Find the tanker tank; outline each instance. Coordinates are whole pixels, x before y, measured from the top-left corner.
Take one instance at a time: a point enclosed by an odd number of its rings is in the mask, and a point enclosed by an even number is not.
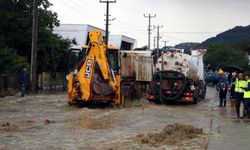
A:
[[[197,64],[194,57],[190,55],[176,52],[169,52],[165,53],[158,58],[156,65],[156,72],[159,71],[176,71],[181,73],[188,78],[193,79],[197,78],[198,68]]]
[[[147,93],[147,99],[159,103],[165,103],[176,101],[189,102],[196,103],[201,100],[205,98],[206,91],[206,87],[203,76],[204,72],[203,57],[197,53],[195,53],[199,55],[190,55],[174,51],[168,52],[161,55],[158,59],[155,65],[155,69],[154,73],[149,89]]]

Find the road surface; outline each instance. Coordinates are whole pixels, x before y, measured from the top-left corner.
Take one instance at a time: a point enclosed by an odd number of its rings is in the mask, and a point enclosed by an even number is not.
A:
[[[215,89],[208,87],[206,99],[200,102],[196,105],[187,104],[169,105],[158,105],[142,100],[134,102],[133,105],[127,108],[116,108],[112,107],[98,108],[77,108],[72,106],[68,106],[66,98],[66,93],[32,95],[23,97],[17,96],[6,97],[0,99],[0,150],[55,150],[59,149],[66,150],[73,150],[77,149],[82,150],[89,150],[94,149],[103,150],[116,150],[120,149],[137,150],[174,149],[188,149],[192,150],[209,149],[219,149],[236,150],[234,149],[248,150],[250,146],[250,123],[236,118],[234,109],[229,106],[222,108],[217,107],[218,99]],[[168,124],[173,128],[174,132],[170,132]],[[203,133],[195,133],[201,129]],[[185,126],[182,129],[178,124]],[[191,136],[185,134],[189,132]]]

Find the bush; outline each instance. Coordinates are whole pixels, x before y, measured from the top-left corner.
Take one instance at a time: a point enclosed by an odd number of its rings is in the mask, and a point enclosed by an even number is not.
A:
[[[27,59],[28,58],[23,57],[18,55],[15,49],[9,48],[2,48],[4,49],[0,49],[0,64],[1,68],[0,73],[3,74],[15,73],[19,68],[24,67],[29,67],[29,65]]]

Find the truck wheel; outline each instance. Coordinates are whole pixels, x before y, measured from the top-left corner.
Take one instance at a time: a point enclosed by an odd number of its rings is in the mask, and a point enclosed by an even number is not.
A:
[[[202,99],[205,99],[206,95],[206,88],[205,86],[204,92],[202,94]]]
[[[205,99],[206,95],[206,85],[205,83],[203,90],[202,89],[201,99]]]
[[[73,105],[73,102],[72,101],[68,101],[68,105],[71,105],[69,106]]]
[[[197,104],[199,99],[197,98],[199,97],[195,96],[193,98],[193,104]]]

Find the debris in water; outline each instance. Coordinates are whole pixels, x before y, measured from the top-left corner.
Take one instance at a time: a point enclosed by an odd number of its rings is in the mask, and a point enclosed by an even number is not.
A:
[[[7,121],[6,123],[0,124],[0,132],[16,132],[21,131],[17,125],[8,123]]]
[[[193,126],[184,124],[174,123],[176,124],[167,125],[161,132],[157,132],[145,134],[137,134],[136,139],[142,144],[150,144],[157,147],[160,146],[167,144],[172,145],[174,145],[187,140],[191,139],[198,138],[199,135],[203,134],[203,132],[201,128],[197,128]]]
[[[57,121],[47,119],[45,120],[45,124],[57,123],[55,122]]]

